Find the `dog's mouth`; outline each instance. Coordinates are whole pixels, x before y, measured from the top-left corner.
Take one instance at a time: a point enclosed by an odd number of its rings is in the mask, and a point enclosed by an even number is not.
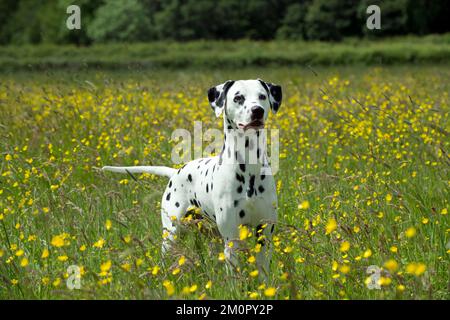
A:
[[[258,120],[254,120],[244,125],[243,123],[239,123],[238,126],[240,128],[244,130],[245,131],[249,129],[253,129],[257,130],[258,129],[262,129],[264,126],[264,121]]]

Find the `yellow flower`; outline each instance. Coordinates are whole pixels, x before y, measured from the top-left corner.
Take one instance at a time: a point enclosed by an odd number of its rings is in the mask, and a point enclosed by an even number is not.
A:
[[[253,277],[257,277],[259,273],[258,270],[253,270],[255,271],[250,272],[250,276]]]
[[[247,227],[248,226],[240,226],[240,240],[244,240],[248,238],[249,236],[249,231]]]
[[[350,271],[350,267],[346,264],[345,264],[341,266],[340,265],[339,271],[344,274],[346,274]]]
[[[396,271],[398,268],[398,264],[394,259],[390,259],[384,263],[384,267],[390,271],[391,273]]]
[[[387,194],[386,196],[386,200],[387,202],[391,202],[393,197],[392,196],[391,194]]]
[[[102,273],[107,273],[111,268],[112,264],[111,260],[107,260],[107,261],[103,263],[100,265],[100,269]]]
[[[65,234],[61,234],[52,237],[51,244],[56,247],[60,247],[64,246],[65,242],[66,241],[64,241],[66,237]]]
[[[271,297],[275,296],[276,292],[276,289],[273,287],[268,287],[270,288],[265,289],[264,294],[265,296],[270,297]]]
[[[181,272],[181,269],[179,268],[175,268],[172,272],[173,275],[176,275]]]
[[[9,154],[8,153],[5,157],[6,162],[7,161],[11,161],[12,160],[12,156]]]
[[[402,292],[405,290],[405,286],[400,284],[400,285],[397,286],[397,291]]]
[[[47,248],[43,248],[45,249],[42,251],[41,257],[42,259],[46,259],[49,255],[49,250]]]
[[[326,235],[330,234],[337,229],[337,222],[334,218],[330,218],[327,223],[326,226]]]
[[[68,260],[68,257],[65,255],[60,255],[62,256],[58,256],[57,259],[59,261],[64,262]]]
[[[350,243],[347,241],[343,241],[340,246],[340,250],[341,252],[345,252],[349,250],[350,248]]]
[[[163,285],[166,289],[166,292],[168,296],[172,296],[175,292],[175,289],[172,283],[168,280],[164,280]]]
[[[60,278],[56,278],[53,282],[52,284],[54,287],[58,287],[60,285],[61,281],[61,280]]]
[[[29,264],[29,260],[25,257],[21,259],[20,265],[21,267],[25,267]]]
[[[126,271],[129,272],[131,269],[131,264],[127,263],[125,263],[121,265],[121,268]]]
[[[259,295],[258,294],[257,292],[250,292],[249,295],[250,298],[253,299],[257,299]]]
[[[219,261],[224,261],[225,260],[225,256],[223,252],[220,252],[219,255]]]
[[[124,242],[128,244],[129,243],[130,243],[132,238],[131,237],[130,235],[127,235],[123,237]]]
[[[255,263],[256,259],[255,256],[251,255],[253,256],[251,256],[248,258],[248,262],[252,264]]]
[[[156,265],[152,268],[152,275],[155,275],[153,276],[157,275],[160,269],[160,267]]]
[[[418,276],[422,275],[426,270],[426,265],[422,263],[409,263],[406,268],[406,272],[409,274],[414,274],[412,275]]]
[[[12,279],[11,282],[12,285],[17,285],[19,281],[16,279]]]
[[[23,255],[24,253],[25,252],[21,249],[20,249],[16,251],[15,254],[18,258],[19,257]]]
[[[407,229],[405,234],[407,238],[411,238],[415,236],[416,234],[416,229],[413,227],[411,227]]]
[[[181,266],[185,264],[185,260],[186,262],[185,256],[181,256],[178,261],[178,265]]]
[[[383,286],[387,286],[391,284],[392,280],[391,278],[387,277],[380,277],[378,281],[379,285]]]
[[[371,249],[367,249],[363,254],[364,259],[365,258],[369,258],[372,254],[372,253]]]
[[[298,205],[298,209],[301,209],[306,210],[310,208],[310,204],[306,199],[305,201],[301,201],[303,202]]]
[[[189,289],[190,293],[192,293],[196,291],[198,287],[195,283],[194,285],[192,285]]]
[[[79,250],[83,252],[84,251],[86,250],[86,244],[85,246],[84,244],[80,246]]]
[[[398,252],[398,248],[395,246],[391,246],[390,249],[391,252],[396,253]]]
[[[105,242],[106,241],[102,238],[101,238],[92,245],[94,246],[92,247],[101,248],[104,246]]]
[[[206,289],[210,289],[212,286],[212,282],[210,279],[205,286]]]
[[[105,223],[106,230],[108,230],[109,232],[110,228],[111,230],[112,224],[111,220],[107,219]]]
[[[442,215],[447,215],[448,213],[448,212],[447,208],[443,208],[440,213]]]

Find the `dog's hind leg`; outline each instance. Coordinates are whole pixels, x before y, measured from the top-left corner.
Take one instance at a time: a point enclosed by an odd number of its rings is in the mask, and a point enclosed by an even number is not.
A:
[[[175,238],[180,220],[185,214],[189,204],[184,198],[184,196],[179,192],[174,192],[167,188],[164,193],[162,200],[161,209],[161,215],[163,231],[162,255],[169,251]]]

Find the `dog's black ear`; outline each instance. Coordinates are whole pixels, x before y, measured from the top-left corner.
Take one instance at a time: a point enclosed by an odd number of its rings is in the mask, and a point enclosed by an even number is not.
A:
[[[226,96],[228,91],[235,81],[231,80],[229,80],[224,83],[210,88],[208,91],[208,98],[209,102],[217,117],[221,114],[224,108],[226,101]]]
[[[266,82],[260,79],[258,79],[266,90],[268,94],[271,108],[274,114],[275,113],[276,113],[281,105],[282,99],[282,90],[281,86],[272,83]]]

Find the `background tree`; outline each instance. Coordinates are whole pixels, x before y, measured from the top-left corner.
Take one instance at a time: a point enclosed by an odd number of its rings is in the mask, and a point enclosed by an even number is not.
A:
[[[308,7],[311,3],[311,0],[304,0],[289,5],[286,10],[280,26],[277,31],[277,37],[284,39],[306,39],[307,36],[306,31],[306,24],[305,20]]]
[[[354,0],[315,0],[308,6],[308,10],[305,18],[306,24],[305,26],[308,39],[321,40],[328,40],[337,41],[346,36],[356,35],[359,36],[358,27],[357,8]]]
[[[154,31],[151,27],[151,21],[147,15],[143,3],[137,0],[129,0],[125,1],[119,0],[108,0],[96,10],[94,19],[87,27],[87,35],[95,41],[100,42],[116,41],[127,42],[145,41],[156,38]]]

